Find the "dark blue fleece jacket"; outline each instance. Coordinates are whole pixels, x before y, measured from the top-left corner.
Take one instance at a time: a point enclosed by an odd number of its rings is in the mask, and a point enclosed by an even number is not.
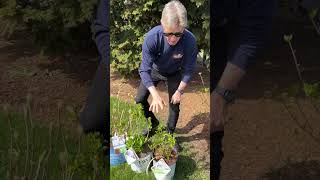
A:
[[[198,53],[195,36],[189,31],[185,30],[183,35],[175,46],[170,46],[167,41],[163,33],[163,29],[161,25],[159,25],[151,29],[147,34],[144,40],[142,48],[142,61],[139,69],[139,73],[143,83],[147,88],[154,85],[150,75],[152,68],[155,69],[165,76],[175,73],[182,69],[182,77],[181,81],[188,83],[190,80],[196,64],[197,53]]]

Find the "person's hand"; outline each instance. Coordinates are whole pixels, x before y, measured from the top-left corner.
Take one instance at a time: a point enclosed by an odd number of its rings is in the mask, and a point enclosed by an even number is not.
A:
[[[171,98],[171,102],[172,104],[176,104],[180,103],[181,99],[181,93],[178,91],[176,91]]]
[[[165,105],[166,107],[166,105],[162,98],[158,95],[152,98],[152,102],[150,106],[149,111],[153,111],[151,112],[156,113],[154,112],[158,113],[159,111],[160,108],[162,110]]]
[[[210,98],[211,103],[210,110],[211,113],[210,114],[212,132],[215,131],[223,131],[224,129],[224,125],[226,118],[227,104],[225,99],[220,95],[215,92],[212,92]]]

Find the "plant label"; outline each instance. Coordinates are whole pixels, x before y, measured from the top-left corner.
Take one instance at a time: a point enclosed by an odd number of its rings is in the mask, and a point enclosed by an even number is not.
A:
[[[151,168],[154,173],[158,174],[167,175],[169,172],[170,174],[171,169],[163,159],[160,159],[160,160],[156,162],[154,160],[153,164],[152,168]]]
[[[111,138],[113,147],[114,148],[116,153],[119,152],[118,149],[119,151],[120,149],[120,153],[124,153],[126,150],[125,140],[125,136],[124,135],[120,136],[114,135],[116,136],[114,136]]]
[[[139,159],[134,150],[130,149],[125,152],[125,157],[129,165],[130,165],[136,161],[138,160],[136,159]]]

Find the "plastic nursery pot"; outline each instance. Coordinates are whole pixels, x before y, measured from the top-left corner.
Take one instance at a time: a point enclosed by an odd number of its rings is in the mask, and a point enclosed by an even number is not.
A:
[[[121,153],[119,149],[117,149],[115,150],[111,145],[110,150],[110,166],[116,166],[122,164],[124,164],[126,161],[125,157],[123,153]]]
[[[126,151],[124,155],[127,162],[131,167],[131,168],[134,172],[141,173],[146,171],[148,167],[150,160],[151,162],[152,156],[152,152],[148,152],[146,156],[141,158],[138,157],[138,156],[133,149],[130,149]]]
[[[154,174],[156,179],[159,180],[170,180],[174,177],[175,173],[176,163],[178,156],[177,157],[177,152],[174,150],[176,157],[175,159],[171,160],[169,164],[162,158],[161,159],[157,161],[153,160],[153,165],[151,168],[151,169]]]

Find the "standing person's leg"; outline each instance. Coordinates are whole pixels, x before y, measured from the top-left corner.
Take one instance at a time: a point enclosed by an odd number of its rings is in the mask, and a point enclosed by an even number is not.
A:
[[[217,85],[223,73],[227,63],[227,53],[228,49],[227,38],[228,37],[227,30],[227,25],[219,26],[215,25],[212,31],[213,37],[216,37],[211,40],[211,47],[212,57],[213,61],[210,66],[210,93],[212,93],[214,89]],[[213,178],[214,180],[218,180],[220,176],[221,164],[224,155],[222,149],[222,140],[224,135],[224,131],[217,131],[211,130],[210,137],[211,141],[210,148],[213,153],[210,157],[211,157],[211,162]],[[214,103],[211,103],[211,106],[214,106]],[[211,128],[215,128],[212,126],[211,124]]]
[[[176,104],[171,103],[171,98],[178,88],[181,81],[181,73],[179,72],[171,76],[167,77],[167,83],[169,99],[169,114],[167,124],[167,128],[168,132],[172,133],[175,131],[176,125],[179,117],[180,107],[179,109],[180,103]]]
[[[101,60],[93,80],[91,89],[90,89],[86,104],[83,110],[80,115],[80,123],[85,133],[95,132],[99,132],[104,136],[105,140],[109,134],[109,113],[110,115],[109,106],[109,91],[110,93],[109,84],[109,73],[107,65],[105,61]]]
[[[159,124],[159,122],[152,111],[149,111],[150,103],[149,105],[148,98],[150,94],[149,90],[146,88],[142,81],[141,81],[139,86],[135,100],[137,104],[141,104],[143,108],[144,114],[146,118],[151,118],[152,127],[152,131],[155,131],[156,128]],[[160,81],[151,74],[151,76],[154,81],[154,85],[157,86],[157,85]]]

